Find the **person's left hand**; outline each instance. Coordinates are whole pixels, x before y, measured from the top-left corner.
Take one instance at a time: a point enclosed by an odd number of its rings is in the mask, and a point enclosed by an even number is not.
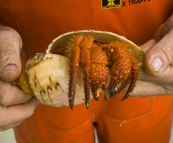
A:
[[[137,82],[136,86],[132,94],[132,96],[137,95],[143,96],[156,95],[164,95],[162,94],[172,95],[173,93],[173,14],[165,23],[161,25],[155,33],[152,40],[148,41],[148,42],[141,46],[146,53],[144,64],[145,64],[144,72],[140,78]]]

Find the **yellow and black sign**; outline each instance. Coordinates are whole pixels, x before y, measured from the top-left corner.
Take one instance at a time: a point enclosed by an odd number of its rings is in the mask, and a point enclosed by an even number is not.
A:
[[[102,9],[115,8],[116,8],[120,7],[121,3],[121,0],[102,0]]]

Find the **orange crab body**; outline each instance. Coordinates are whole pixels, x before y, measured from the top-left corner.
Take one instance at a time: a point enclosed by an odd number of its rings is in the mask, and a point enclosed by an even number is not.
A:
[[[88,36],[78,35],[73,38],[70,42],[67,49],[66,54],[69,58],[70,64],[70,68],[69,91],[69,107],[73,108],[76,87],[77,77],[79,67],[81,67],[83,71],[84,90],[86,107],[89,107],[90,98],[91,92],[95,100],[98,100],[100,88],[104,92],[104,96],[106,100],[113,96],[117,94],[129,83],[129,87],[123,99],[127,98],[131,92],[132,92],[136,82],[138,73],[138,64],[135,58],[129,50],[126,45],[118,42],[113,42],[106,44],[101,43],[96,41],[92,36]],[[60,53],[55,53],[58,54]]]

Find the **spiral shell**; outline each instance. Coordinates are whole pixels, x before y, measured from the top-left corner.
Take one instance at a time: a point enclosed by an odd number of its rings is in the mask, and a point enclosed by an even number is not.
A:
[[[101,42],[108,43],[112,41],[118,41],[124,44],[128,45],[129,50],[133,53],[133,55],[137,58],[139,65],[142,65],[144,54],[144,52],[136,45],[134,43],[123,37],[113,33],[105,31],[85,30],[78,31],[74,31],[63,34],[59,36],[55,39],[52,42],[48,47],[47,51],[45,53],[41,53],[37,54],[27,62],[26,66],[21,75],[14,83],[19,87],[26,93],[37,97],[41,103],[52,106],[58,107],[65,106],[69,105],[68,93],[69,71],[69,62],[67,57],[55,54],[52,53],[56,48],[63,47],[68,48],[68,41],[74,36],[80,34],[93,36],[97,40]],[[74,104],[80,104],[84,102],[84,90],[82,76],[84,75],[79,71],[76,88],[75,100]]]

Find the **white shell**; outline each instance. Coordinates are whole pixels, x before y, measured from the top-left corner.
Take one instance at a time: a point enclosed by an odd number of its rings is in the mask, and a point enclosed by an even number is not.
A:
[[[38,98],[40,102],[44,104],[58,107],[61,106],[67,106],[69,105],[68,100],[68,90],[69,74],[69,70],[68,61],[66,57],[59,55],[58,55],[47,53],[41,62],[32,68],[27,71],[28,79],[29,84],[33,91],[34,95]],[[78,80],[76,92],[75,104],[79,104],[84,102],[84,93],[83,84],[82,80],[80,83]]]

